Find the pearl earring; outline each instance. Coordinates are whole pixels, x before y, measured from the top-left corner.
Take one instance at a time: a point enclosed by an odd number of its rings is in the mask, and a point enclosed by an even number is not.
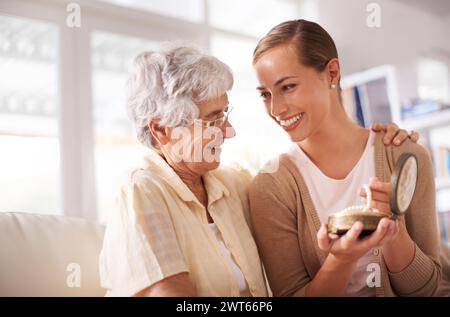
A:
[[[334,89],[336,88],[336,84],[331,84],[331,88]]]

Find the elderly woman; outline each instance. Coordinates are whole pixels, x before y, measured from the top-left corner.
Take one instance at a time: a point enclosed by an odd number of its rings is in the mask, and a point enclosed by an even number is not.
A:
[[[173,45],[158,52],[145,52],[135,59],[135,69],[129,83],[128,111],[136,127],[138,139],[151,150],[143,167],[133,171],[121,187],[118,210],[111,213],[107,227],[100,259],[101,282],[111,296],[268,296],[268,290],[259,256],[249,225],[248,187],[251,181],[251,175],[243,170],[219,167],[221,146],[225,139],[234,136],[234,131],[228,120],[229,110],[227,92],[232,88],[233,78],[229,68],[217,59],[187,47]],[[396,136],[402,141],[407,135],[402,129],[399,134],[390,132],[388,139],[390,143]]]
[[[145,166],[132,172],[121,189],[119,211],[112,214],[109,220],[100,257],[100,268],[102,284],[111,296],[268,296],[267,288],[257,249],[248,225],[248,209],[247,188],[251,180],[250,173],[232,169],[218,169],[220,158],[220,148],[225,138],[234,137],[234,131],[228,120],[230,109],[227,93],[232,87],[233,79],[230,69],[216,58],[205,55],[192,48],[177,46],[172,46],[157,52],[145,52],[135,59],[135,69],[129,82],[128,110],[137,130],[138,139],[145,145],[152,149],[147,157]]]

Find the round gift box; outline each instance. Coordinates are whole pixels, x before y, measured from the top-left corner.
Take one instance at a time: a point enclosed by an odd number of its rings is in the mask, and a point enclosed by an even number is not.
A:
[[[328,232],[339,235],[344,235],[352,227],[355,222],[360,221],[363,225],[363,230],[360,236],[366,236],[370,234],[375,231],[377,227],[380,220],[385,217],[389,217],[389,215],[384,213],[371,211],[348,211],[343,213],[339,213],[331,215],[328,220]]]

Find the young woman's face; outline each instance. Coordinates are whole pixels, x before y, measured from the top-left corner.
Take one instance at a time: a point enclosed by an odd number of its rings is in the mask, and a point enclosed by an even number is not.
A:
[[[320,73],[311,67],[302,65],[292,45],[281,45],[265,52],[255,65],[255,68],[259,83],[258,90],[263,100],[267,112],[289,135],[292,141],[297,142],[303,141],[311,135],[320,131],[320,127],[324,124],[331,111],[331,103],[330,80],[327,75],[327,72]]]

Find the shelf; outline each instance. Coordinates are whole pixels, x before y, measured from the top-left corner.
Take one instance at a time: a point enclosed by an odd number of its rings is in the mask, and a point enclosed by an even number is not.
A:
[[[409,118],[401,121],[399,124],[402,128],[409,130],[419,130],[423,129],[440,127],[446,125],[450,126],[450,110],[444,110],[412,118]]]
[[[435,181],[436,185],[436,189],[439,189],[450,188],[450,177],[437,177]]]
[[[450,213],[450,177],[441,177],[436,179],[436,189],[437,187],[436,196],[436,204],[437,210],[441,213]]]

